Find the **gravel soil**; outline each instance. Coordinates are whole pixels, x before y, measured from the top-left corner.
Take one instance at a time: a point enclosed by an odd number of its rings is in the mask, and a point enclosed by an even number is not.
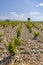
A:
[[[21,35],[18,37],[20,38],[22,42],[18,47],[17,51],[16,52],[15,58],[12,62],[12,63],[8,65],[43,65],[43,39],[42,39],[40,39],[40,37],[37,37],[36,41],[34,38],[34,36],[33,32],[31,33],[30,34],[29,30],[23,22],[22,24],[22,28]],[[4,48],[5,51],[5,47],[4,44],[8,43],[12,40],[10,39],[17,36],[16,30],[19,26],[21,24],[19,24],[12,29],[12,27],[11,26],[4,28],[0,27],[0,32],[1,30],[3,34],[2,38],[2,42],[0,42],[0,49]],[[41,36],[41,38],[42,38],[43,38],[43,31],[39,31]],[[38,29],[32,28],[33,31],[36,31]],[[1,54],[2,50],[0,50],[0,57],[1,59]],[[4,55],[3,55],[4,57],[6,56]],[[7,50],[6,51],[7,53]],[[2,54],[3,54],[3,53],[2,52]]]

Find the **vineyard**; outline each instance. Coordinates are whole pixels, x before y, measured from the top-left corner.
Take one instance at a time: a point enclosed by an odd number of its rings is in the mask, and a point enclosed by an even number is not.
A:
[[[3,21],[5,22],[0,22],[0,65],[43,65],[43,23],[41,22],[20,22],[14,21],[16,22],[7,21]]]

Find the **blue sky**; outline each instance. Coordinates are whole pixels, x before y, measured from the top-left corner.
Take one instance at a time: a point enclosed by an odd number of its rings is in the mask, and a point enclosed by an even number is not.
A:
[[[36,21],[43,21],[43,0],[0,0],[0,20],[10,19],[11,20],[27,20],[28,16],[29,18],[30,16],[31,20]]]

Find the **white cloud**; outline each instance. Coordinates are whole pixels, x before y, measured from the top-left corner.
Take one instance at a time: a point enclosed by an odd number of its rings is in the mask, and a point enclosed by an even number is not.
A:
[[[14,20],[18,20],[27,21],[28,16],[30,18],[32,19],[30,20],[37,21],[43,20],[43,14],[40,14],[40,12],[31,12],[27,14],[22,14],[24,13],[20,14],[19,14],[15,12],[15,13],[10,12],[8,13],[5,14],[5,13],[2,15],[0,15],[0,20],[7,20],[5,19]],[[34,14],[34,15],[33,16],[33,14]]]
[[[39,3],[41,4],[36,5],[36,7],[43,6],[43,3]]]
[[[39,12],[30,12],[30,14],[35,14],[33,15],[40,14],[40,12]]]
[[[26,15],[26,14],[21,13],[23,14],[18,14],[15,12],[10,12],[8,13],[4,13],[4,15],[0,15],[0,20],[10,19],[11,20],[27,20]]]
[[[11,12],[9,14],[13,15],[17,12]]]
[[[43,6],[43,3],[38,4],[41,6]]]

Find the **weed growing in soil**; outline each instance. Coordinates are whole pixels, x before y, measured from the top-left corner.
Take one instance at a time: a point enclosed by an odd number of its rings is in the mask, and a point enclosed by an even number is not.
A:
[[[21,41],[19,38],[14,38],[16,39],[13,38],[11,42],[7,47],[10,54],[15,54],[15,52],[17,49],[18,45],[20,45]]]
[[[15,38],[15,45],[17,46],[21,44],[21,40],[19,38]]]
[[[15,53],[15,51],[17,48],[15,45],[14,37],[11,42],[7,47],[10,54]]]
[[[2,32],[0,32],[0,38],[2,36]]]
[[[38,35],[39,37],[39,32],[34,32],[34,37],[35,39]]]
[[[35,24],[31,24],[34,25],[32,26],[39,30],[41,28]]]
[[[32,24],[30,23],[25,23],[31,34],[32,30]]]
[[[21,24],[19,28],[17,28],[16,32],[17,30],[17,39],[20,35],[22,30],[22,26]]]
[[[41,32],[43,30],[41,27]]]

